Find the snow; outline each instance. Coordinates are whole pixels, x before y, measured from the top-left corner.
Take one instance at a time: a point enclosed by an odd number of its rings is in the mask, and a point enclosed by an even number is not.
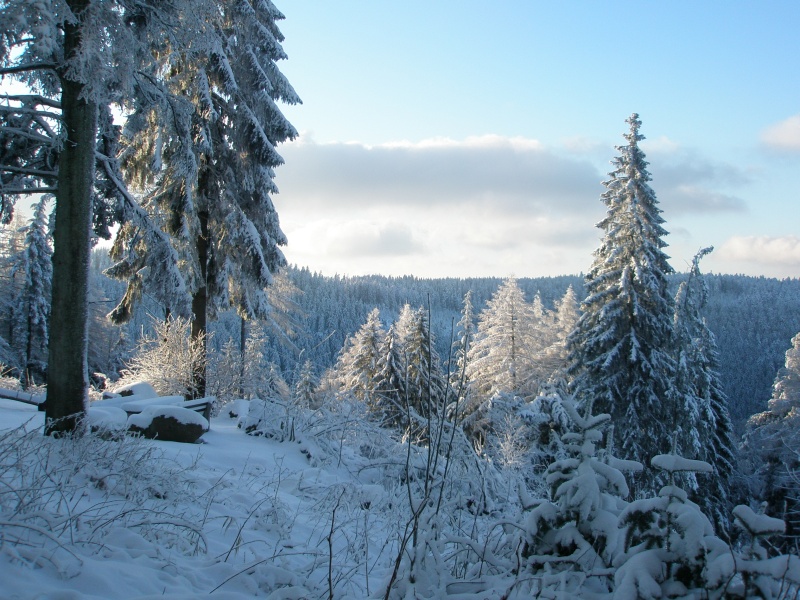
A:
[[[402,481],[406,456],[388,437],[370,438],[362,429],[346,430],[355,443],[349,446],[344,432],[313,433],[306,414],[265,402],[274,410],[270,427],[285,434],[279,423],[291,423],[296,436],[247,435],[229,411],[223,410],[197,445],[129,437],[86,436],[73,441],[42,436],[44,415],[34,406],[0,398],[0,599],[5,600],[45,599],[88,600],[168,599],[181,600],[203,596],[233,600],[257,597],[278,599],[329,598],[329,565],[334,599],[382,597],[398,556],[398,548],[408,526],[410,493]],[[735,559],[724,543],[711,537],[709,521],[671,485],[659,497],[635,501],[627,510],[611,495],[598,498],[598,484],[622,489],[626,482],[595,458],[585,457],[571,485],[558,492],[575,507],[578,522],[557,523],[560,512],[553,502],[542,502],[526,512],[496,502],[493,515],[459,512],[456,504],[447,505],[440,520],[414,495],[413,504],[421,509],[420,546],[407,548],[393,597],[451,597],[465,600],[496,599],[519,583],[517,598],[536,596],[541,582],[550,592],[564,585],[562,597],[611,598],[612,592],[587,592],[605,577],[616,582],[615,598],[657,598],[682,586],[664,579],[663,565],[678,556],[699,557],[709,552],[709,580],[728,586],[735,565],[763,575],[769,585],[799,571],[797,557],[763,560]],[[671,552],[637,543],[622,561],[612,560],[624,537],[618,520],[635,510],[644,514],[655,511],[671,515]],[[461,520],[461,530],[443,535],[485,557],[486,563],[460,579],[453,579],[444,560],[445,548],[432,534],[449,519]],[[521,540],[542,537],[579,545],[569,558],[545,553],[525,559],[538,561],[542,570],[525,584],[508,574],[518,567]],[[583,552],[592,553],[579,528],[588,526],[597,539],[609,539],[609,548],[591,568],[593,575],[560,572],[564,564],[581,564]],[[96,402],[88,409],[91,424],[114,429],[125,422],[123,408]],[[770,534],[778,530],[775,521],[739,506],[735,516],[753,528]],[[133,422],[164,413],[193,421],[203,418],[182,406],[148,406]],[[454,485],[466,491],[458,502],[476,501],[468,470],[453,475]],[[338,426],[329,414],[320,430]],[[509,542],[507,556],[491,550]],[[410,461],[416,463],[424,452],[416,447]],[[588,513],[598,513],[589,524],[579,522]],[[358,424],[345,410],[343,422]],[[583,586],[581,594],[569,596],[574,586]],[[406,561],[413,554],[416,565],[408,568]],[[529,508],[539,500],[527,498]]]
[[[128,414],[121,408],[110,406],[90,406],[87,412],[88,424],[94,429],[103,429],[111,431],[120,431],[126,429]]]
[[[41,404],[45,401],[45,396],[41,394],[35,394],[19,390],[14,390],[6,388],[0,388],[0,398],[13,399],[36,405]]]
[[[184,397],[179,395],[154,397],[150,396],[131,395],[104,399],[93,402],[91,406],[100,408],[113,407],[117,407],[129,412],[140,412],[146,408],[152,406],[179,405],[185,401]]]
[[[154,405],[145,407],[140,413],[131,415],[128,419],[128,424],[133,425],[142,429],[147,429],[155,418],[160,417],[165,417],[172,418],[184,425],[198,425],[207,431],[209,427],[209,422],[200,414],[190,409],[179,406],[169,405]]]
[[[114,391],[114,393],[120,396],[136,396],[140,398],[152,398],[158,396],[157,392],[151,384],[145,381],[138,381],[117,387]]]
[[[0,400],[0,599],[46,598],[123,600],[160,597],[181,600],[209,595],[232,600],[259,597],[279,599],[328,597],[328,563],[333,560],[335,598],[368,598],[389,581],[407,517],[407,492],[389,466],[388,476],[379,474],[392,459],[382,455],[380,467],[354,464],[354,449],[340,444],[341,436],[334,433],[332,448],[323,448],[321,438],[299,435],[295,442],[248,435],[222,410],[198,445],[128,437],[121,441],[89,436],[91,442],[47,438],[41,434],[44,416],[36,407],[9,400]],[[117,423],[122,408],[99,405],[90,408],[91,423]],[[192,420],[203,418],[182,407],[151,407],[130,419],[147,419],[158,410]],[[24,537],[26,544],[8,544],[12,536]],[[34,489],[31,499],[13,489]],[[54,471],[32,480],[48,464]],[[5,450],[22,448],[20,460]]]
[[[651,461],[652,466],[670,473],[681,472],[691,472],[710,473],[714,471],[708,462],[689,459],[673,454],[667,455],[656,455]]]
[[[183,600],[213,593],[213,597],[234,600],[263,596],[278,598],[309,598],[308,582],[292,572],[307,573],[309,565],[319,560],[315,533],[326,516],[321,503],[332,488],[357,486],[346,473],[311,469],[299,444],[282,444],[244,434],[229,417],[218,417],[201,444],[130,440],[154,451],[159,460],[176,471],[165,486],[182,480],[189,493],[174,495],[159,514],[154,508],[161,501],[151,498],[147,501],[148,512],[139,515],[137,524],[108,528],[96,543],[40,542],[52,556],[33,561],[13,557],[6,540],[8,514],[0,512],[4,526],[0,528],[0,598],[11,600],[34,598],[93,599],[164,598]],[[35,407],[0,399],[0,436],[25,423],[35,442],[55,442],[40,435],[44,416]],[[103,490],[87,483],[77,504],[88,514],[97,506],[111,508],[115,500],[103,500]],[[202,526],[202,540],[197,537],[197,549],[174,539],[176,533],[193,531],[189,525]],[[158,410],[190,420],[203,419],[195,412],[177,407],[152,407],[144,418]],[[114,407],[91,410],[91,420],[113,420]],[[380,493],[372,486],[365,487],[364,496],[373,500]],[[0,491],[0,511],[4,508],[4,496]],[[158,520],[175,523],[171,526],[157,524]],[[278,586],[292,584],[277,593]]]
[[[785,529],[785,521],[770,517],[766,515],[756,513],[749,507],[745,505],[738,505],[733,510],[733,514],[741,526],[754,536],[759,536],[784,533]]]

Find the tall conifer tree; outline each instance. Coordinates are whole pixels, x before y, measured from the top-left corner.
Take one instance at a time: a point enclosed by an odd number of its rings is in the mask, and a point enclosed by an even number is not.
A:
[[[128,172],[144,188],[151,179],[156,182],[145,202],[168,215],[163,227],[175,238],[177,247],[187,259],[185,265],[191,284],[192,338],[204,339],[207,318],[214,318],[219,310],[233,308],[244,318],[269,319],[270,305],[266,290],[276,272],[287,263],[279,246],[287,244],[270,196],[278,191],[274,181],[274,168],[284,163],[275,146],[298,134],[281,112],[276,102],[299,103],[299,98],[275,63],[286,58],[277,22],[284,17],[269,0],[237,0],[216,3],[218,10],[209,25],[211,32],[201,57],[177,57],[169,74],[171,90],[186,88],[194,113],[177,112],[182,119],[178,128],[162,107],[145,107],[136,118],[137,129],[131,129],[131,149],[128,153]],[[200,395],[205,393],[205,374],[200,370],[195,385]],[[130,246],[137,238],[126,232],[122,245]],[[130,313],[125,305],[117,311],[121,317]],[[147,255],[148,247],[141,247],[139,255]],[[141,153],[143,147],[155,151]]]
[[[124,104],[140,91],[137,78],[146,64],[153,61],[156,46],[186,47],[187,39],[196,42],[200,32],[194,17],[206,2],[187,3],[181,0],[166,0],[156,3],[137,1],[66,0],[62,2],[31,2],[27,0],[10,0],[0,4],[0,75],[10,75],[24,82],[33,93],[11,96],[14,118],[0,118],[5,149],[15,148],[2,156],[0,202],[0,221],[7,221],[13,209],[13,196],[27,191],[54,192],[56,197],[50,335],[48,353],[48,400],[46,410],[46,430],[51,433],[74,430],[88,403],[88,364],[88,275],[92,224],[98,234],[105,234],[112,217],[148,222],[148,215],[139,209],[117,177],[113,154],[115,134],[108,107]],[[27,120],[18,116],[42,108],[41,119]],[[108,201],[117,202],[113,216]],[[100,165],[106,175],[96,176]]]
[[[26,247],[23,251],[19,265],[25,279],[24,292],[17,307],[21,314],[25,337],[23,385],[27,386],[32,378],[42,384],[47,351],[52,273],[52,250],[50,246],[47,208],[48,204],[48,196],[44,196],[34,207],[34,214],[28,225],[24,230]]]
[[[700,313],[707,303],[708,291],[699,266],[700,259],[714,249],[705,247],[694,258],[689,276],[680,286],[676,296],[674,326],[678,373],[676,379],[677,390],[683,396],[682,407],[685,417],[680,435],[684,455],[708,462],[714,471],[701,482],[699,493],[694,485],[693,499],[715,525],[718,534],[725,538],[730,524],[729,515],[733,506],[730,497],[732,481],[735,470],[735,455],[732,426],[728,410],[728,402],[719,377],[719,355],[715,338]]]
[[[582,304],[583,313],[569,341],[571,386],[582,403],[593,401],[597,412],[611,414],[616,447],[622,457],[649,464],[651,456],[668,452],[671,447],[671,436],[681,419],[672,385],[675,372],[675,362],[671,354],[673,300],[667,289],[667,275],[673,272],[663,251],[665,231],[656,195],[649,184],[651,180],[644,154],[639,147],[641,121],[636,113],[627,120],[631,130],[624,136],[628,144],[616,147],[620,154],[612,162],[614,167],[601,198],[608,208],[607,215],[597,226],[605,232],[601,245],[595,252],[593,264],[586,277],[587,297]],[[642,474],[641,483],[650,489],[656,476],[651,469]]]

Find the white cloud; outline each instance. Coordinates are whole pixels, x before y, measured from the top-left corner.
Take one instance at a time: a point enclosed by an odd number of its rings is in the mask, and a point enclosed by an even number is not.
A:
[[[735,236],[726,240],[719,250],[720,258],[731,261],[739,261],[759,263],[767,265],[792,266],[800,269],[800,237],[792,235],[778,237],[766,236]]]
[[[715,192],[703,186],[689,185],[677,185],[672,187],[665,187],[659,196],[663,201],[668,202],[669,209],[672,214],[679,214],[691,212],[702,213],[730,211],[734,212],[746,210],[745,202],[740,198],[730,195]]]
[[[713,161],[698,155],[694,151],[685,149],[663,137],[655,143],[648,152],[649,168],[653,178],[652,184],[668,217],[694,213],[718,213],[745,212],[747,208],[746,202],[737,195],[718,191],[727,188],[739,190],[750,184],[751,180],[748,174],[741,169],[729,164]]]
[[[796,115],[767,128],[762,133],[761,140],[768,148],[786,151],[800,151],[800,115]]]
[[[378,222],[366,222],[357,220],[327,228],[325,239],[325,246],[326,252],[339,257],[349,258],[354,257],[406,256],[418,253],[424,249],[422,245],[416,241],[410,227],[406,224],[392,221]]]
[[[290,195],[316,207],[323,207],[333,203],[341,207],[363,208],[440,205],[460,209],[467,205],[491,203],[495,208],[520,212],[560,211],[580,211],[596,202],[602,190],[599,184],[601,176],[588,161],[563,158],[546,150],[535,140],[482,135],[459,142],[447,139],[429,140],[417,143],[400,142],[374,146],[352,143],[319,144],[305,140],[280,147],[287,164],[279,168],[277,180],[282,195]]]
[[[559,154],[535,140],[485,135],[460,141],[444,138],[370,146],[356,142],[320,144],[306,137],[280,148],[287,163],[276,171],[281,192],[274,200],[290,244],[285,253],[291,262],[329,273],[380,273],[398,275],[411,273],[423,276],[528,275],[576,273],[589,267],[601,233],[595,226],[606,210],[600,199],[603,176],[590,160],[580,156]],[[652,161],[658,164],[653,183],[668,222],[678,214],[711,215],[744,210],[743,200],[716,190],[716,186],[746,183],[747,178],[734,168],[700,159],[661,139]]]
[[[671,139],[666,136],[662,136],[652,139],[648,138],[641,142],[641,148],[647,153],[676,153],[681,150],[680,144]]]

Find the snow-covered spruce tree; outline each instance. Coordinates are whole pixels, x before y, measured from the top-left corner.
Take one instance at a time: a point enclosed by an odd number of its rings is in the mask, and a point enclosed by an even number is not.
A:
[[[768,410],[750,417],[743,440],[741,455],[745,471],[754,478],[755,484],[751,494],[766,503],[766,514],[786,521],[786,533],[778,539],[781,549],[797,553],[800,548],[800,477],[798,473],[800,466],[800,332],[792,340],[792,347],[786,351],[785,366],[779,371],[774,383],[772,397],[768,403]]]
[[[174,131],[167,118],[145,111],[135,121],[141,128],[130,131],[132,150],[129,154],[129,173],[136,175],[142,185],[155,176],[157,183],[146,202],[172,216],[164,226],[180,234],[181,252],[190,259],[186,265],[192,281],[192,335],[198,339],[205,333],[207,318],[214,318],[220,309],[234,308],[245,318],[269,319],[271,307],[266,291],[277,271],[287,263],[279,247],[287,242],[270,196],[278,191],[274,181],[274,168],[284,163],[275,146],[279,143],[296,137],[297,133],[278,108],[277,101],[293,104],[301,101],[275,64],[286,57],[281,45],[283,37],[276,23],[284,17],[269,0],[237,0],[230,2],[216,2],[217,12],[208,29],[214,33],[203,49],[204,57],[176,58],[171,74],[177,87],[187,85],[194,111],[188,124],[194,135],[189,139],[180,131]],[[205,393],[205,373],[198,372],[197,393]],[[135,152],[136,147],[157,149],[155,162],[145,153]],[[124,243],[131,244],[136,238],[128,238]],[[189,148],[186,139],[195,140]],[[169,140],[174,148],[163,146]]]
[[[20,334],[19,299],[24,293],[24,277],[17,266],[24,251],[24,231],[26,224],[22,215],[18,210],[7,225],[0,224],[0,282],[0,337],[2,341],[0,345],[0,362],[4,377],[15,376],[18,380],[24,365],[21,364],[19,348],[15,349],[17,336]]]
[[[48,197],[44,196],[34,206],[33,217],[24,229],[25,239],[25,247],[16,266],[24,276],[23,294],[18,300],[17,307],[24,331],[24,370],[22,380],[23,386],[36,382],[43,383],[45,371],[49,325],[49,316],[52,274],[52,251],[49,240],[49,216],[47,211]]]
[[[580,304],[572,285],[569,285],[567,290],[564,295],[558,302],[556,308],[556,327],[559,337],[563,338],[565,343],[567,338],[573,331],[580,317]]]
[[[406,304],[396,324],[405,370],[405,388],[409,405],[417,414],[426,419],[441,414],[447,391],[447,382],[441,370],[440,359],[435,349],[433,335],[430,329],[428,311],[421,307],[414,311]]]
[[[663,486],[656,497],[636,500],[626,507],[620,516],[619,526],[625,539],[623,551],[615,562],[615,598],[634,598],[644,600],[667,598],[701,598],[728,582],[733,574],[729,569],[726,574],[717,569],[710,570],[708,566],[730,558],[730,547],[714,534],[713,526],[697,505],[690,501],[686,492],[676,481],[688,479],[681,474],[689,472],[713,473],[711,465],[705,462],[684,458],[674,453],[653,456],[652,467],[666,473],[667,485]],[[712,597],[721,597],[715,593]]]
[[[525,536],[522,554],[526,570],[536,578],[539,592],[561,592],[563,597],[592,597],[583,594],[604,594],[613,590],[613,563],[620,550],[618,519],[624,508],[629,491],[622,469],[634,471],[641,470],[641,464],[631,461],[621,461],[605,453],[600,457],[597,450],[610,419],[609,414],[591,415],[591,402],[585,403],[582,416],[572,397],[563,397],[560,402],[570,419],[570,429],[562,438],[567,456],[552,463],[547,469],[546,480],[550,491],[549,499],[530,511],[523,526]]]
[[[448,411],[452,414],[457,414],[459,419],[463,411],[463,407],[466,401],[466,396],[468,388],[467,367],[469,350],[474,340],[475,332],[475,323],[474,310],[472,302],[472,292],[468,291],[464,296],[461,317],[457,325],[457,336],[451,349],[450,382],[451,388],[454,392],[454,400],[458,402],[457,406],[448,407]]]
[[[299,371],[297,379],[293,386],[293,402],[297,405],[304,408],[317,408],[319,403],[317,399],[317,379],[314,372],[314,366],[311,360],[306,360]]]
[[[4,214],[14,206],[7,195],[17,188],[56,191],[51,319],[48,360],[48,401],[46,411],[46,431],[53,433],[74,430],[86,406],[88,381],[87,374],[88,271],[92,220],[98,214],[101,231],[108,222],[108,212],[97,204],[104,197],[103,190],[95,189],[98,139],[110,138],[108,105],[121,103],[134,94],[137,67],[152,60],[153,41],[173,38],[173,45],[181,46],[177,34],[187,34],[186,40],[198,31],[189,24],[200,3],[193,3],[190,11],[182,0],[151,3],[138,0],[66,0],[62,3],[9,0],[0,6],[0,75],[12,75],[27,85],[38,99],[27,105],[25,98],[16,100],[22,106],[47,106],[44,123],[57,132],[58,171],[54,178],[50,151],[38,152],[33,146],[19,144],[23,178],[3,190],[2,210]],[[26,138],[29,143],[47,147],[51,133],[40,121],[16,131],[3,130],[4,139]],[[110,160],[102,160],[111,180],[115,172]],[[19,168],[9,157],[4,157],[4,164]],[[36,164],[46,164],[49,168],[37,173]],[[131,210],[130,198],[118,190]],[[146,221],[146,213],[137,215]]]
[[[8,225],[13,217],[16,197],[23,194],[52,193],[56,192],[58,154],[57,121],[60,115],[60,103],[37,94],[28,93],[24,94],[3,94],[3,104],[0,108],[0,223]]]
[[[672,341],[673,300],[667,289],[667,276],[672,270],[662,249],[666,244],[662,239],[666,234],[655,193],[648,183],[651,179],[639,142],[644,138],[639,132],[641,122],[634,113],[627,121],[631,131],[625,135],[628,144],[617,147],[620,154],[611,162],[614,166],[601,199],[608,208],[607,215],[597,226],[605,232],[601,245],[594,253],[594,261],[585,281],[588,296],[582,303],[583,314],[569,339],[571,388],[582,405],[592,400],[597,412],[611,414],[616,447],[623,458],[649,464],[649,457],[670,451],[670,433],[680,426],[683,414],[673,387],[676,366],[671,353]],[[635,494],[651,490],[660,476],[651,469],[646,469],[632,481]]]
[[[784,534],[786,525],[783,520],[756,513],[747,505],[738,505],[733,510],[734,524],[745,532],[747,538],[733,557],[725,556],[709,569],[714,579],[709,588],[715,587],[722,588],[726,593],[725,598],[760,599],[773,599],[796,598],[800,589],[800,558],[795,554],[771,556],[768,547],[770,543],[769,538]],[[736,572],[738,577],[726,576],[731,572]]]
[[[714,471],[708,476],[700,475],[700,483],[689,489],[690,496],[711,520],[719,536],[727,539],[730,521],[732,481],[736,468],[732,425],[728,410],[728,402],[719,377],[719,354],[714,337],[701,314],[708,300],[708,291],[699,266],[700,259],[714,249],[706,247],[695,256],[687,279],[680,284],[675,300],[674,325],[677,367],[676,384],[677,391],[683,394],[682,409],[688,418],[681,424],[685,429],[677,431],[684,453],[709,463]]]
[[[338,359],[334,369],[336,382],[341,391],[351,393],[359,400],[366,402],[368,406],[374,407],[375,401],[376,382],[379,368],[380,353],[386,337],[386,333],[381,322],[379,310],[375,308],[369,314],[365,323],[354,335],[349,338]]]
[[[394,323],[389,329],[380,347],[379,351],[373,398],[369,403],[370,411],[382,425],[392,427],[405,426],[409,425],[407,418],[407,404],[408,396],[406,388],[405,360],[395,327]]]

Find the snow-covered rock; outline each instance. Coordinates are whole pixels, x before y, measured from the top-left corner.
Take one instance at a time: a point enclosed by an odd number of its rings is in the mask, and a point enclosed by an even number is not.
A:
[[[127,426],[130,431],[140,433],[145,437],[157,439],[164,441],[172,441],[188,443],[195,443],[209,428],[209,422],[203,416],[192,410],[179,406],[169,405],[165,406],[148,406],[140,413],[128,417]]]
[[[91,430],[96,431],[105,431],[111,433],[120,432],[126,430],[128,415],[124,410],[118,407],[110,406],[90,406],[87,412],[87,422]]]

